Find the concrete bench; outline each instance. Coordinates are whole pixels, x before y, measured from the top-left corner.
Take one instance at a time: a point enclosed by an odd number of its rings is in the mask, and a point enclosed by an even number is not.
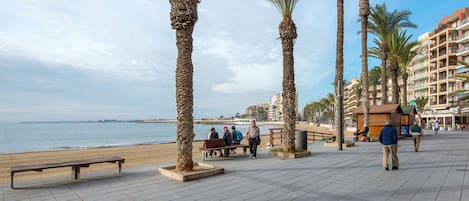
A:
[[[78,180],[80,176],[80,167],[88,167],[92,164],[103,163],[118,163],[118,171],[121,175],[122,164],[126,159],[119,157],[104,157],[100,158],[96,158],[81,160],[68,161],[55,163],[34,164],[30,165],[24,165],[12,166],[10,170],[11,170],[11,188],[14,189],[14,174],[19,172],[34,171],[41,172],[45,169],[56,168],[68,167],[72,167],[72,175],[75,180]]]
[[[237,148],[243,148],[243,153],[246,154],[248,146],[250,145],[240,144],[234,144],[229,146],[225,146],[224,141],[223,139],[211,139],[207,140],[204,140],[204,142],[203,147],[199,149],[201,152],[201,156],[202,160],[206,160],[206,153],[212,151],[220,150],[225,150],[225,153],[228,153],[225,157],[227,157],[229,156],[229,150],[233,150]]]

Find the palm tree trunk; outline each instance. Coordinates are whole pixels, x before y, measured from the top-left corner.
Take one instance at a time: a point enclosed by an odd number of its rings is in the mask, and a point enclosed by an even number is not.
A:
[[[373,105],[376,105],[377,89],[376,85],[377,84],[373,85],[373,90],[372,94],[373,98],[372,101]]]
[[[386,73],[387,65],[387,53],[388,49],[386,44],[382,42],[379,48],[381,62],[381,83],[382,101],[382,105],[387,104],[387,77]]]
[[[369,112],[370,108],[369,95],[368,70],[368,66],[367,43],[367,32],[368,22],[369,8],[369,4],[368,0],[360,0],[360,6],[359,4],[360,9],[361,23],[362,48],[362,81],[363,95],[364,97],[363,102],[364,120],[363,122],[365,126],[369,126]]]
[[[193,40],[192,35],[195,23],[197,20],[197,8],[198,0],[170,0],[171,8],[170,16],[172,28],[176,30],[176,44],[178,51],[176,70],[176,93],[177,115],[177,153],[176,172],[183,172],[190,171],[193,169],[192,150],[192,145],[194,137],[193,124],[193,66],[192,62]]]
[[[295,152],[295,135],[296,113],[296,91],[294,79],[294,41],[297,36],[295,23],[290,19],[284,18],[281,23],[279,29],[280,34],[282,43],[283,55],[283,97],[284,119],[284,126],[286,135],[284,137],[284,149],[289,152]]]
[[[405,72],[402,72],[403,88],[403,96],[402,105],[407,106],[407,85],[408,73],[404,71]]]
[[[399,92],[398,87],[399,89],[398,82],[398,78],[397,80],[398,74],[398,66],[397,62],[393,61],[391,61],[390,69],[390,73],[392,85],[392,103],[395,104],[399,104]]]
[[[337,0],[337,31],[336,54],[336,65],[335,86],[336,98],[335,105],[336,103],[335,127],[336,128],[338,137],[341,137],[339,132],[343,127],[343,122],[339,120],[342,115],[338,113],[342,110],[338,108],[343,108],[343,104],[339,106],[339,103],[343,103],[343,69],[344,71],[343,62],[343,50],[344,28],[344,11],[343,4],[344,4],[343,0]]]

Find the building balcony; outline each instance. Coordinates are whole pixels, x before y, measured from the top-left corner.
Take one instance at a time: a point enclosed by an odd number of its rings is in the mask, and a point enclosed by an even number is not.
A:
[[[419,71],[426,70],[427,66],[426,62],[421,62],[423,63],[414,64],[416,65],[412,66],[412,71]]]
[[[412,90],[417,91],[425,91],[429,88],[427,86],[423,85],[421,86],[414,86],[412,89]]]
[[[469,29],[469,18],[466,18],[466,19],[459,23],[459,24],[456,29],[459,30],[465,30]]]
[[[450,42],[458,42],[456,41],[460,38],[457,36],[450,36],[449,39]]]
[[[460,44],[464,44],[469,42],[469,32],[468,32],[458,40],[456,42]]]
[[[469,72],[469,68],[467,68],[463,65],[461,65],[457,67],[455,73],[458,74],[462,73]]]
[[[435,55],[431,55],[430,57],[430,61],[434,60],[438,57]]]
[[[417,75],[411,78],[413,79],[410,80],[414,81],[423,80],[427,79],[427,75],[425,74],[419,74],[421,75]]]
[[[467,46],[462,49],[460,49],[456,55],[457,56],[465,56],[469,55],[469,46]]]
[[[427,58],[427,54],[417,54],[414,58],[414,60],[418,61],[422,61]]]
[[[437,90],[430,90],[430,94],[436,94],[437,92]]]

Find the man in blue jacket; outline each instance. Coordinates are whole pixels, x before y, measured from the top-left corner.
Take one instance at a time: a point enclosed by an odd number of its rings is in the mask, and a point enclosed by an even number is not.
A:
[[[398,144],[397,132],[395,128],[391,125],[391,120],[387,119],[385,123],[385,128],[381,129],[379,139],[380,142],[383,146],[383,166],[385,170],[389,170],[388,163],[388,159],[389,153],[391,153],[392,159],[392,168],[393,170],[397,170],[399,165],[399,162],[397,154],[397,142]]]

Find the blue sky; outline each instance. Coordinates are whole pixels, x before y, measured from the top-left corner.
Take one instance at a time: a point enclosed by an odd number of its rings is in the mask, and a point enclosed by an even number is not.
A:
[[[0,122],[68,120],[175,118],[175,91],[174,83],[176,54],[175,35],[169,24],[169,1],[139,0],[91,0],[69,1],[45,0],[19,0],[15,1],[0,1],[0,72]],[[280,42],[278,38],[278,25],[281,19],[277,9],[265,0],[203,0],[199,7],[199,17],[194,34],[194,52],[193,56],[194,70],[195,118],[231,116],[237,112],[242,113],[246,104],[267,102],[272,95],[281,90],[282,62]],[[317,99],[332,91],[332,83],[335,71],[336,1],[320,1],[303,0],[298,3],[294,16],[299,35],[295,47],[295,62],[296,82],[300,106]],[[456,9],[469,6],[465,0],[393,0],[386,2],[389,9],[407,9],[413,12],[411,20],[420,27],[409,31],[417,36],[427,31],[432,31],[441,18],[452,13]],[[349,80],[360,75],[360,36],[356,34],[359,28],[358,17],[358,0],[345,0],[345,78]],[[370,67],[378,64],[377,60],[370,60]],[[384,2],[370,0],[371,5]]]

